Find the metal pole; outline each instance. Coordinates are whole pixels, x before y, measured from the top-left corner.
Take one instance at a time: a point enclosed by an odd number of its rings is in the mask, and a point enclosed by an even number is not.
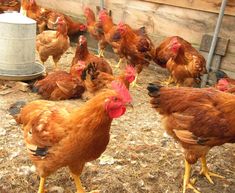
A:
[[[222,0],[222,2],[219,14],[217,21],[215,30],[212,41],[210,49],[208,56],[206,65],[206,69],[207,69],[209,73],[209,71],[213,57],[213,56],[215,49],[218,37],[218,35],[220,31],[221,26],[223,17],[224,15],[225,8],[227,3],[227,0]],[[201,87],[205,87],[208,79],[208,74],[205,74],[202,79],[201,86]]]
[[[100,0],[100,4],[101,10],[105,8],[104,4],[104,0]]]

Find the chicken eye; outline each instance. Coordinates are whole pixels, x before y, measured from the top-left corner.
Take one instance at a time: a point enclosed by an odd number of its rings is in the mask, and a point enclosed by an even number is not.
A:
[[[114,97],[114,100],[115,102],[119,100],[118,99],[117,97]]]

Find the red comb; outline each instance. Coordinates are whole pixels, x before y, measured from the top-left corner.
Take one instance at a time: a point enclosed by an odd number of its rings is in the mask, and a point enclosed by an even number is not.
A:
[[[132,98],[128,90],[124,84],[118,81],[112,81],[111,84],[112,88],[118,93],[121,98],[122,96],[123,101],[126,103],[128,103],[132,101]]]

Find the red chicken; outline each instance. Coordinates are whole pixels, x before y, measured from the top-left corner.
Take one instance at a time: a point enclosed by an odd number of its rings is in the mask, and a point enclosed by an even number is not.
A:
[[[155,109],[163,116],[164,124],[166,131],[170,135],[181,144],[184,150],[185,160],[185,172],[183,186],[183,193],[189,188],[194,190],[194,192],[199,193],[199,191],[195,189],[190,181],[190,176],[191,164],[195,164],[200,157],[202,167],[201,174],[205,175],[209,182],[213,183],[211,176],[222,177],[209,171],[206,161],[206,156],[208,152],[212,147],[221,145],[225,143],[235,143],[235,120],[234,116],[235,110],[235,97],[234,95],[219,91],[213,88],[205,88],[201,89],[197,88],[188,88],[184,87],[180,88],[173,88],[175,87],[167,88],[152,84],[150,84],[148,88],[150,97],[152,97],[150,102]]]
[[[117,65],[118,67],[122,61],[123,57],[124,57],[120,51],[120,48],[122,43],[122,39],[120,35],[116,33],[117,29],[117,27],[113,22],[112,18],[109,14],[105,9],[104,9],[99,12],[99,22],[102,28],[102,32],[104,33],[105,41],[108,42],[109,45],[111,45],[114,52],[115,53],[120,57],[120,59]]]
[[[75,67],[76,70],[78,61],[82,61],[86,63],[84,64],[87,65],[91,63],[95,63],[98,70],[104,72],[108,73],[109,74],[113,74],[112,69],[108,62],[104,59],[97,56],[89,52],[87,45],[87,39],[84,37],[86,36],[81,35],[78,39],[78,41],[76,50],[74,58],[73,58],[70,71],[72,75],[73,72],[72,72]],[[78,65],[80,65],[79,63]]]
[[[68,35],[70,36],[78,33],[79,32],[85,32],[87,28],[85,25],[77,21],[78,22],[73,21],[70,17],[64,14],[57,12],[53,10],[52,10],[47,14],[46,18],[46,22],[48,29],[50,29],[55,30],[55,26],[54,24],[59,17],[63,19],[67,26],[68,31],[67,32]]]
[[[195,83],[200,83],[200,78],[203,74],[207,73],[205,64],[206,64],[204,57],[194,48],[192,46],[190,43],[180,37],[176,36],[174,36],[166,39],[161,43],[159,47],[156,48],[156,52],[154,60],[156,63],[163,67],[166,67],[170,73],[170,77],[168,81],[165,83],[169,84],[173,82],[177,84],[177,86],[182,85],[187,82],[187,79],[193,79],[189,85],[186,86],[192,86],[194,82]]]
[[[129,25],[123,23],[119,23],[118,27],[117,25],[117,30],[115,34],[117,36],[118,32],[120,35],[122,40],[121,45],[119,51],[125,57],[129,63],[133,64],[136,67],[137,75],[133,85],[136,85],[136,80],[137,82],[138,75],[142,70],[144,66],[148,66],[151,60],[155,50],[152,42],[145,32],[144,28],[141,28],[137,30],[133,30]]]
[[[31,160],[36,167],[37,172],[40,177],[40,183],[38,193],[44,193],[44,189],[45,179],[51,174],[60,168],[68,166],[76,184],[77,192],[81,193],[85,192],[81,185],[80,178],[85,163],[97,159],[105,150],[109,142],[110,134],[109,135],[112,120],[121,116],[125,113],[126,105],[131,102],[131,97],[128,91],[124,85],[114,81],[112,84],[112,89],[106,89],[80,107],[75,107],[71,104],[57,106],[55,102],[40,100],[34,101],[28,104],[23,108],[18,116],[17,121],[23,125],[25,143]]]
[[[104,54],[104,51],[108,43],[106,42],[103,31],[101,24],[98,22],[96,22],[95,14],[94,13],[91,9],[87,7],[84,11],[84,14],[86,18],[87,24],[87,29],[91,36],[97,40],[98,42],[99,57],[102,56],[103,58]]]
[[[0,13],[4,12],[5,11],[18,11],[20,10],[20,6],[21,6],[19,1],[17,0],[0,0]]]
[[[39,54],[41,60],[43,64],[49,57],[50,56],[52,56],[55,64],[56,69],[57,67],[58,61],[59,61],[61,57],[66,51],[70,46],[70,41],[68,36],[67,35],[67,26],[63,19],[59,18],[58,19],[56,23],[58,24],[58,26],[57,31],[47,30],[49,31],[43,31],[41,34],[37,35],[36,42],[36,48]]]
[[[57,100],[61,100],[73,98],[80,98],[83,93],[85,90],[83,83],[80,78],[83,70],[85,66],[84,65],[80,65],[80,66],[81,67],[76,69],[76,74],[71,75],[71,74],[64,71],[56,71],[48,75],[43,79],[36,82],[34,86],[37,88],[38,92],[44,99]]]
[[[118,76],[114,76],[110,74],[97,70],[96,66],[95,62],[94,64],[89,64],[84,70],[82,74],[82,79],[83,79],[86,90],[92,95],[91,97],[102,91],[104,89],[109,88],[112,86],[110,85],[112,81],[117,80],[125,84],[125,85],[129,90],[129,85],[134,81],[136,73],[135,74],[135,69],[131,66],[127,66],[125,70]],[[90,98],[89,95],[88,98]]]

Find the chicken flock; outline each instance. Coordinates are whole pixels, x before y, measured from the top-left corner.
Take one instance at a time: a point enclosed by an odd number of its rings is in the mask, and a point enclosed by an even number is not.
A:
[[[83,10],[86,21],[86,25],[79,22],[75,22],[69,17],[54,10],[42,8],[36,4],[35,0],[21,0],[21,7],[18,1],[0,1],[0,10],[16,10],[37,21],[38,34],[36,40],[36,48],[43,64],[51,55],[55,65],[54,70],[43,78],[35,82],[34,87],[44,100],[37,100],[25,105],[15,117],[18,123],[22,125],[26,147],[30,158],[36,167],[40,180],[38,193],[44,193],[45,178],[61,167],[68,167],[75,182],[78,193],[86,192],[81,185],[80,178],[85,163],[97,159],[105,150],[109,142],[112,119],[121,117],[125,112],[127,107],[131,105],[132,99],[129,89],[138,86],[137,78],[143,69],[151,63],[167,69],[170,75],[166,81],[155,83],[150,83],[147,89],[151,98],[150,102],[152,106],[162,117],[163,126],[169,135],[181,144],[184,150],[185,160],[185,173],[183,183],[183,193],[188,189],[192,189],[195,193],[199,193],[190,179],[191,166],[200,158],[202,167],[201,173],[213,184],[211,177],[225,178],[208,170],[206,159],[206,155],[212,147],[235,142],[235,97],[233,93],[235,89],[235,81],[231,79],[222,71],[215,72],[218,79],[216,86],[205,88],[192,88],[196,85],[200,84],[201,76],[207,72],[204,57],[188,42],[182,38],[177,36],[168,37],[156,47],[147,34],[145,27],[134,29],[129,25],[124,23],[115,24],[109,13],[104,9],[100,11],[97,18],[93,10],[87,7]],[[95,55],[88,50],[87,40],[84,35],[79,35],[75,54],[71,62],[69,72],[60,69],[58,65],[60,59],[70,46],[69,36],[85,30],[98,41],[98,55]],[[114,75],[112,67],[105,59],[105,49],[109,44],[120,59],[116,67],[125,61],[126,65],[118,75]],[[53,100],[61,100],[81,97],[87,101],[83,106],[78,108],[69,105],[57,106]],[[172,83],[176,85],[168,87]]]

